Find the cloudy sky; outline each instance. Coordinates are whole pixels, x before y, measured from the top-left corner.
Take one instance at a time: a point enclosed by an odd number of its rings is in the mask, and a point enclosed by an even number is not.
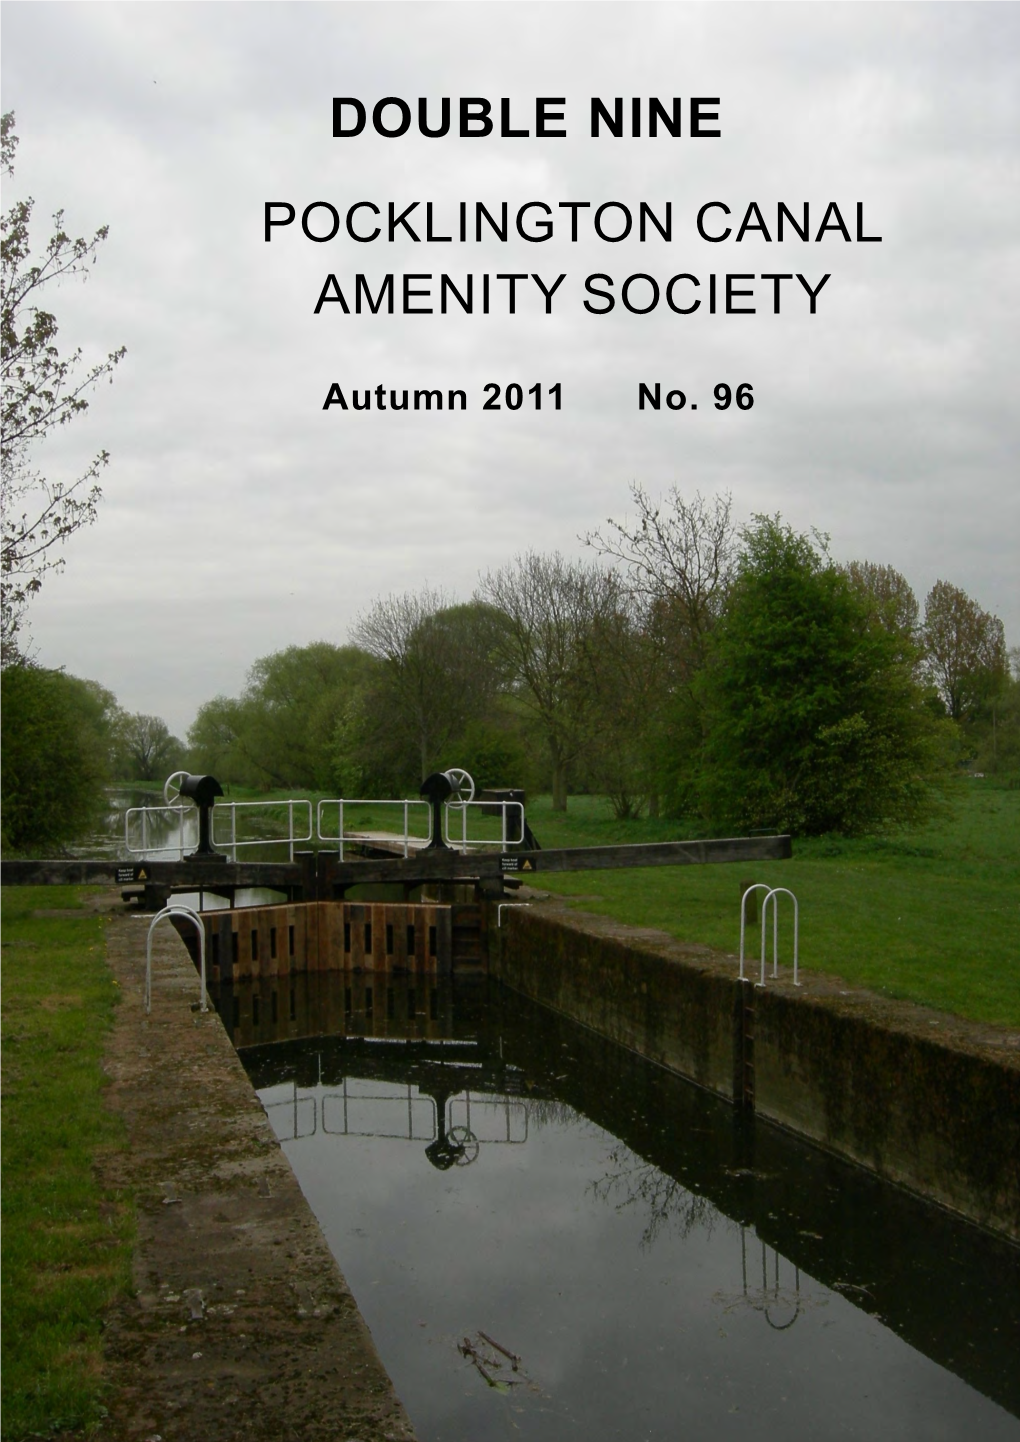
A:
[[[54,478],[72,478],[100,447],[111,452],[99,522],[66,546],[67,569],[48,580],[30,615],[38,659],[105,683],[127,709],[159,713],[182,735],[203,699],[238,692],[253,660],[285,645],[344,640],[351,621],[378,596],[432,584],[466,599],[481,572],[530,547],[582,556],[581,533],[629,513],[628,487],[731,492],[740,519],[762,511],[830,533],[833,555],[895,565],[922,598],[938,577],[965,587],[1020,642],[1017,359],[1020,330],[1020,9],[1014,5],[48,4],[3,3],[3,109],[17,112],[17,173],[4,195],[33,194],[37,244],[60,206],[74,235],[111,228],[91,277],[50,296],[65,346],[97,358],[123,344],[129,355],[82,419],[45,444],[36,460]],[[683,135],[590,136],[590,100],[682,99]],[[465,390],[465,412],[323,410],[333,383],[349,402],[374,388]],[[459,97],[508,100],[515,138],[458,136]],[[510,238],[457,239],[459,203],[510,210]],[[387,96],[408,101],[413,125],[392,139],[372,131],[372,107]],[[417,99],[452,100],[451,135],[428,139],[417,132]],[[361,136],[333,138],[335,96],[361,98],[369,118]],[[544,242],[520,239],[513,220],[529,201],[549,206],[554,230]],[[718,97],[720,138],[689,136],[689,97]],[[698,211],[710,201],[729,206],[735,233],[717,244],[698,235]],[[382,235],[359,244],[347,235],[347,211],[360,201],[379,207]],[[358,274],[374,295],[394,276],[395,314],[353,313]],[[536,136],[535,97],[562,99],[564,138]],[[775,239],[778,203],[810,216],[811,240]],[[640,383],[686,393],[683,411],[638,409]],[[473,276],[475,313],[438,309],[442,274],[464,292]],[[537,283],[524,279],[508,314],[506,273],[560,280],[548,312]],[[752,385],[753,408],[716,410],[714,387]],[[849,227],[882,242],[816,234],[832,201]],[[637,232],[641,202],[672,221],[672,239]],[[263,239],[266,201],[298,219]],[[321,236],[331,212],[340,218],[335,240],[308,240],[299,217]],[[751,201],[768,229],[735,236]],[[386,213],[419,203],[389,241]],[[330,275],[349,305],[317,303]],[[487,383],[501,388],[502,410],[483,410]],[[508,411],[504,388],[517,384],[526,403]],[[373,212],[362,206],[350,224],[364,236]],[[727,274],[746,295],[722,305]],[[482,276],[490,276],[490,314],[481,314]],[[580,202],[576,242],[564,202]],[[772,274],[788,274],[774,314]],[[592,275],[614,306],[585,290]],[[530,234],[545,211],[524,212]]]

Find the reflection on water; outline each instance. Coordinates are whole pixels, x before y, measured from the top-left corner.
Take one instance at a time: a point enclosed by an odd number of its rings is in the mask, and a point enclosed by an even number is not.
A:
[[[1015,1362],[1020,1334],[1020,1261],[1017,1251],[761,1123],[745,1125],[727,1105],[508,992],[460,979],[431,998],[411,978],[377,987],[366,1010],[365,977],[333,977],[334,1000],[308,1006],[269,986],[223,991],[220,1010],[237,1040],[290,1036],[240,1052],[424,1442],[485,1442],[488,1438],[560,1439],[897,1438],[1020,1438],[1020,1389]],[[329,1012],[336,1035],[296,1039]]]

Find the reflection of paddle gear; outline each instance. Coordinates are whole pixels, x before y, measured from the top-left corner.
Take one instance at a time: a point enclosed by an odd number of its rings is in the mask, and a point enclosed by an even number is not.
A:
[[[433,1166],[444,1172],[454,1166],[469,1165],[477,1159],[479,1148],[478,1140],[468,1128],[460,1126],[452,1128],[448,1134],[446,1130],[446,1105],[452,1093],[447,1091],[430,1092],[436,1102],[437,1138],[425,1148],[425,1154]]]
[[[431,1164],[439,1170],[444,1171],[455,1165],[457,1161],[458,1153],[464,1150],[444,1136],[440,1136],[426,1147],[425,1153]]]

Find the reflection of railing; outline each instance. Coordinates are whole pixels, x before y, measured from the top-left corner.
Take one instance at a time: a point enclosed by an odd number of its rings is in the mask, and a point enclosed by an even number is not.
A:
[[[780,1253],[773,1247],[772,1254],[774,1272],[771,1284],[768,1275],[768,1249],[764,1240],[760,1239],[762,1285],[760,1291],[748,1285],[747,1229],[741,1225],[741,1236],[743,1295],[748,1305],[755,1310],[762,1312],[770,1326],[776,1330],[785,1330],[793,1325],[801,1311],[800,1281],[799,1268],[794,1266],[794,1291],[780,1287]],[[791,1309],[792,1315],[782,1321],[776,1321],[771,1313],[781,1307]]]
[[[270,1116],[270,1120],[278,1140],[294,1140],[315,1135],[318,1128],[318,1104],[314,1094],[298,1095],[296,1082],[293,1086],[293,1094],[291,1098],[273,1102],[263,1100],[262,1104],[267,1114],[286,1108],[291,1112],[292,1129],[289,1135],[284,1134],[278,1126],[274,1117]],[[302,1131],[299,1127],[300,1108],[305,1105],[310,1105],[312,1110],[311,1131]]]
[[[339,861],[344,861],[344,841],[369,842],[374,839],[402,842],[404,858],[408,857],[413,842],[416,847],[426,844],[432,840],[431,809],[427,801],[406,799],[327,798],[318,803],[316,821],[316,831],[319,840],[339,843]],[[402,833],[387,832],[383,833],[361,832],[344,834],[344,807],[377,808],[401,808],[402,818]],[[410,827],[411,817],[423,808],[425,815],[425,836],[411,834]],[[335,833],[324,831],[324,808],[337,807],[337,829]]]
[[[283,1099],[269,1100],[270,1089],[258,1094],[280,1140],[306,1139],[320,1132],[333,1137],[369,1137],[432,1143],[444,1132],[453,1142],[462,1137],[470,1140],[474,1158],[481,1146],[524,1145],[529,1133],[528,1104],[520,1098],[502,1094],[489,1096],[467,1089],[448,1098],[441,1128],[436,1097],[412,1083],[392,1083],[354,1076],[342,1078],[339,1090],[320,1092],[316,1088],[300,1092],[295,1082],[291,1095]],[[276,1112],[290,1117],[290,1131],[280,1128]],[[311,1106],[310,1118],[298,1109]]]
[[[466,1091],[449,1099],[447,1113],[449,1132],[461,1127],[469,1132],[480,1145],[522,1145],[528,1140],[528,1107],[523,1101],[506,1096],[498,1097],[483,1097]],[[495,1123],[491,1130],[502,1135],[485,1135],[487,1119]]]
[[[501,814],[499,846],[503,852],[510,846],[524,844],[525,817],[523,803],[515,801],[466,801],[447,803],[444,808],[444,839],[449,845],[466,849],[472,846],[493,846],[495,837],[468,837],[468,810],[484,816],[492,816],[498,808]],[[459,812],[461,836],[452,835],[452,825]],[[512,825],[514,818],[512,813],[516,813],[519,818],[519,825]]]
[[[436,1105],[433,1098],[417,1094],[410,1083],[406,1083],[406,1092],[352,1092],[345,1076],[341,1092],[324,1094],[322,1108],[322,1132],[333,1135],[392,1138],[431,1142],[437,1135]],[[359,1124],[363,1103],[369,1103],[377,1115],[381,1112],[388,1116],[406,1115],[406,1130],[402,1124],[399,1130],[380,1130],[378,1125],[367,1128]],[[421,1121],[426,1115],[428,1119],[427,1129],[415,1130],[416,1119]],[[339,1104],[342,1119],[330,1124],[330,1118],[335,1117]],[[335,1103],[331,1113],[327,1110],[329,1102]]]

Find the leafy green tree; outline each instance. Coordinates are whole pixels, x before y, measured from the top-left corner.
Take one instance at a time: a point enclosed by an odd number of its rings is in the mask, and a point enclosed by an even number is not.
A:
[[[110,779],[110,757],[115,701],[112,695],[98,684],[26,663],[5,666],[0,673],[0,701],[3,711],[3,849],[36,854],[65,847],[101,825],[107,809],[104,787]]]
[[[29,198],[14,203],[2,216],[2,278],[0,282],[0,363],[2,367],[3,394],[0,433],[0,485],[3,517],[0,556],[0,636],[5,660],[15,659],[25,606],[40,587],[47,571],[64,563],[54,550],[79,528],[95,521],[101,491],[96,478],[110,458],[104,449],[75,480],[47,479],[32,468],[31,450],[56,427],[70,422],[88,408],[87,394],[104,378],[108,378],[125,353],[123,347],[92,366],[83,364],[81,349],[62,357],[57,344],[58,327],[54,315],[41,304],[54,284],[73,275],[86,279],[108,230],[104,226],[90,239],[73,239],[63,229],[63,212],[54,215],[54,231],[40,259],[33,260],[29,232],[34,202]],[[2,170],[11,177],[17,140],[12,112],[2,116]]]
[[[701,755],[701,797],[712,823],[728,827],[775,826],[798,834],[860,833],[921,818],[931,811],[947,773],[949,737],[928,708],[899,638],[880,622],[859,589],[827,557],[824,538],[799,535],[775,517],[758,516],[742,533],[743,547],[725,610],[713,634],[708,663],[700,681],[709,727]]]
[[[873,618],[901,641],[905,649],[904,655],[919,664],[923,651],[919,605],[912,589],[905,577],[893,567],[866,561],[852,561],[842,568],[851,585],[872,612]]]
[[[291,647],[256,660],[249,671],[244,692],[240,698],[215,697],[200,708],[188,735],[192,764],[216,775],[222,781],[260,788],[332,789],[335,776],[337,727],[375,670],[373,660],[356,647],[338,647],[323,641]]]
[[[215,775],[221,782],[249,786],[258,786],[258,772],[244,750],[245,708],[240,699],[227,697],[221,694],[202,704],[188,732],[188,765],[193,771]]]
[[[961,589],[939,579],[926,598],[923,632],[926,672],[939,693],[949,715],[956,721],[965,722],[983,719],[989,712],[993,701],[1005,687],[1009,675],[1003,624],[999,618],[985,611]]]

